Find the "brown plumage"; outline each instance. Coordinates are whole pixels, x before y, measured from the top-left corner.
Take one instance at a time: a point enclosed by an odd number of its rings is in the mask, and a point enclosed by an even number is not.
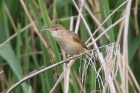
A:
[[[45,30],[49,30],[52,36],[57,41],[60,46],[67,54],[72,55],[76,55],[80,53],[86,52],[88,48],[86,46],[78,36],[77,34],[71,31],[65,29],[62,25],[58,24],[56,24],[52,26],[48,29]]]
[[[76,33],[72,32],[73,31],[68,31],[69,34],[72,35],[74,41],[80,44],[85,48],[88,49],[86,46]]]

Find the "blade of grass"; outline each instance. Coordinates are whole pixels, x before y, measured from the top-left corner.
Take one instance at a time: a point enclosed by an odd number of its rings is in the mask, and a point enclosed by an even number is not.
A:
[[[22,73],[22,69],[20,68],[22,68],[19,61],[18,60],[13,50],[9,44],[6,44],[4,47],[0,48],[0,53],[1,57],[5,59],[6,60],[13,71],[18,79],[19,80],[21,80],[23,77]],[[29,87],[27,84],[28,83],[24,83],[23,85],[22,83],[22,89],[23,89],[25,93],[28,93]]]

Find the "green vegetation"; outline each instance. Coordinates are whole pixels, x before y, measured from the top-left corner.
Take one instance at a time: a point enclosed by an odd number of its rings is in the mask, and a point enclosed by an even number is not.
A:
[[[0,92],[4,93],[14,84],[21,80],[21,79],[37,70],[47,67],[53,64],[52,57],[49,52],[49,49],[44,45],[48,42],[44,42],[45,39],[40,31],[45,28],[49,28],[53,24],[55,23],[63,25],[67,29],[73,28],[73,31],[76,31],[75,28],[78,27],[78,34],[81,39],[86,42],[90,36],[88,32],[87,27],[80,17],[80,21],[77,22],[80,16],[72,0],[13,0],[0,0]],[[140,92],[139,88],[140,82],[140,22],[139,24],[140,16],[140,10],[139,6],[140,4],[140,0],[133,0],[130,4],[131,6],[129,10],[128,1],[121,7],[102,25],[98,31],[94,36],[95,39],[109,27],[124,16],[128,16],[121,20],[118,24],[111,28],[106,34],[99,38],[96,42],[99,47],[103,45],[107,45],[114,42],[118,42],[120,45],[120,59],[119,63],[118,72],[115,79],[113,80],[116,92],[119,93],[136,93]],[[86,91],[85,93],[101,93],[103,87],[100,80],[100,84],[97,78],[97,74],[93,68],[94,67],[89,66],[86,73],[82,83],[82,73],[84,65],[85,57],[75,60],[70,70],[69,78],[62,79],[58,85],[54,90],[53,93],[63,93],[68,87],[68,93],[78,93]],[[97,29],[102,22],[119,6],[127,0],[85,0],[82,10],[82,14],[90,29],[92,33]],[[14,89],[14,93],[49,93],[54,86],[57,80],[64,70],[65,63],[44,72],[28,80]],[[51,36],[49,32],[44,33],[49,40],[51,45],[51,49],[55,56],[55,63],[59,62],[65,59],[64,55],[62,51],[56,42]],[[110,93],[109,86],[107,82],[101,81],[103,82],[106,93]],[[80,7],[83,0],[75,0],[76,4]],[[105,80],[103,72],[99,73],[102,79]],[[99,70],[101,66],[98,62],[96,66],[97,70]],[[95,45],[91,45],[88,49],[93,49]],[[101,49],[104,55],[105,50]],[[91,16],[94,15],[95,19]],[[130,15],[128,15],[130,10]],[[66,83],[67,87],[64,83]],[[63,74],[66,75],[66,73]]]

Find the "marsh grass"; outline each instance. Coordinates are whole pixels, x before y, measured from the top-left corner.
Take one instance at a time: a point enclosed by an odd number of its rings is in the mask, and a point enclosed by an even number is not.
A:
[[[40,73],[25,81],[23,84],[19,85],[13,89],[14,93],[81,93],[136,93],[140,93],[140,76],[139,72],[140,60],[140,32],[139,34],[140,29],[138,21],[139,17],[139,6],[140,2],[137,0],[117,0],[112,2],[111,0],[60,0],[15,0],[14,2],[11,0],[1,0],[0,3],[0,70],[0,92],[4,93],[15,84],[25,78],[37,72],[44,68],[48,68],[53,65],[66,60],[67,56],[60,48],[53,38],[52,38],[48,32],[42,34],[40,31],[51,26],[51,24],[57,23],[61,24],[66,28],[71,30],[78,34],[80,38],[84,41],[91,51],[90,53],[92,54],[95,60],[98,60],[98,63],[92,61],[92,58],[82,57],[73,59],[69,62],[54,67]],[[48,41],[42,36],[44,35],[50,40]],[[94,36],[91,38],[89,37]]]

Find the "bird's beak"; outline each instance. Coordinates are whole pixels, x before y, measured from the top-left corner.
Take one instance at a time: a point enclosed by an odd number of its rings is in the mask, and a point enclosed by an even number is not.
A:
[[[41,32],[47,31],[51,30],[49,29],[50,28],[41,30]]]

